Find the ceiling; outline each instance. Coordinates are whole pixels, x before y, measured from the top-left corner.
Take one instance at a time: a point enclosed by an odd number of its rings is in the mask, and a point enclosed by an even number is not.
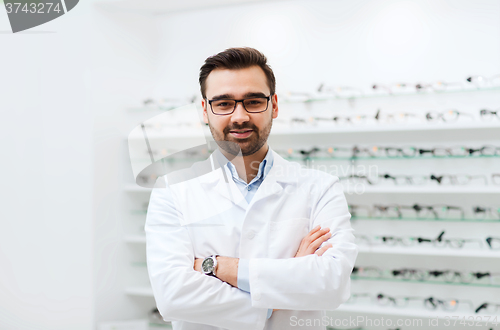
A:
[[[141,1],[133,0],[102,0],[98,2],[100,7],[115,11],[123,11],[147,14],[166,14],[176,12],[195,10],[224,6],[263,2],[268,2],[281,1],[279,0],[139,0]]]

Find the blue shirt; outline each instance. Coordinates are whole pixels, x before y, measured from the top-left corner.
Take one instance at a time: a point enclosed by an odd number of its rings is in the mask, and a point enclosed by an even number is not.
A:
[[[232,176],[232,178],[238,188],[248,203],[250,203],[261,184],[273,166],[274,159],[272,151],[269,148],[264,160],[260,163],[258,172],[255,178],[249,183],[241,179],[238,174],[234,165],[228,160],[226,164]],[[238,288],[246,292],[250,293],[249,274],[249,260],[240,258],[238,266],[237,283]],[[268,309],[267,319],[272,315],[272,309]]]

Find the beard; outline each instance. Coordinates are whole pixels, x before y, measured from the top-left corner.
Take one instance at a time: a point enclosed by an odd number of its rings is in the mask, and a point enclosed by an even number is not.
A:
[[[247,122],[242,125],[234,124],[225,127],[222,132],[218,132],[210,123],[210,120],[208,123],[210,130],[215,141],[221,149],[234,156],[236,156],[241,153],[244,156],[252,155],[262,148],[266,142],[270,133],[272,126],[272,120],[260,131],[253,123]],[[248,138],[242,139],[236,139],[230,136],[230,130],[242,130],[244,129],[250,129],[254,132]]]

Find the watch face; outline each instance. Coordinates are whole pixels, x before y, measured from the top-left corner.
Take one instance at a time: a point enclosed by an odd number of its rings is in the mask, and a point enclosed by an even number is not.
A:
[[[214,262],[212,259],[206,259],[202,264],[202,268],[205,273],[208,273],[212,271],[213,270]]]

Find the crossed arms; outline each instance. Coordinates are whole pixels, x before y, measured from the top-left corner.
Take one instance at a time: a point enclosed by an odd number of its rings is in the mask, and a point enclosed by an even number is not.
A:
[[[153,189],[149,206],[146,225],[148,270],[158,309],[166,320],[200,323],[228,329],[263,329],[267,318],[268,309],[311,310],[332,310],[348,299],[350,288],[349,278],[357,252],[349,220],[349,215],[343,194],[334,193],[334,189],[326,189],[313,214],[314,224],[322,226],[324,231],[316,227],[303,239],[295,258],[281,259],[258,258],[250,259],[249,276],[251,294],[236,288],[237,280],[238,258],[218,257],[219,267],[217,271],[218,278],[204,275],[195,270],[196,266],[193,244],[187,228],[179,224],[179,213],[175,208],[169,188]],[[331,237],[328,232],[328,228],[332,229]],[[325,242],[324,247],[317,248]]]
[[[331,236],[330,229],[326,228],[321,229],[319,225],[313,229],[304,237],[294,258],[300,257],[312,254],[320,256],[328,249],[332,247],[331,243],[326,244],[320,248],[321,244],[328,240]],[[218,256],[217,261],[218,265],[216,271],[217,278],[237,288],[239,258],[235,258],[223,256]],[[203,259],[201,258],[195,258],[194,263],[194,271],[202,272],[201,266]]]

